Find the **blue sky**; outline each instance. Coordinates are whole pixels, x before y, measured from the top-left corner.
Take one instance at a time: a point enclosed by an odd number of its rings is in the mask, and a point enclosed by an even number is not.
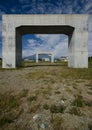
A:
[[[1,34],[2,26],[2,15],[5,14],[89,14],[89,38],[88,43],[89,51],[89,55],[92,56],[92,0],[0,0],[0,58],[2,55],[2,38]],[[64,55],[68,55],[68,48],[67,50],[68,42],[68,37],[64,35],[57,35],[53,34],[51,35],[47,34],[43,35],[39,34],[36,35],[32,34],[30,36],[30,34],[22,37],[23,48],[22,52],[24,57],[25,56],[31,55],[33,54],[37,51],[53,51],[57,57],[60,56]]]

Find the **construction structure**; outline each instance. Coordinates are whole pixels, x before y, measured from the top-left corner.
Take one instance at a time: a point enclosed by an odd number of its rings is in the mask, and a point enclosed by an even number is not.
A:
[[[88,15],[86,14],[64,14],[66,15],[58,14],[52,14],[45,15],[41,14],[33,15],[17,15],[13,14],[11,15],[3,15],[2,20],[2,40],[3,48],[2,46],[3,52],[2,56],[3,60],[2,67],[5,68],[16,68],[16,67],[21,65],[22,59],[22,36],[25,34],[65,34],[67,35],[69,40],[68,41],[68,65],[69,67],[78,68],[88,68]]]
[[[36,63],[38,63],[38,57],[40,54],[44,54],[51,55],[51,63],[54,63],[54,54],[51,52],[36,52]]]

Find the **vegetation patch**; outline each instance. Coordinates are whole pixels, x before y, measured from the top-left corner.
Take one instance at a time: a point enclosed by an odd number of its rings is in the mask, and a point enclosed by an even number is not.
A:
[[[92,123],[89,123],[88,125],[88,129],[91,130],[92,130]]]
[[[9,110],[13,108],[16,108],[19,104],[19,99],[15,96],[10,94],[10,93],[6,93],[4,94],[0,94],[0,111],[4,110],[2,111],[7,110]]]
[[[80,109],[77,107],[72,107],[69,112],[71,114],[78,115],[76,116],[81,116],[82,115]]]
[[[32,101],[36,101],[37,100],[37,96],[33,95],[34,96],[30,96],[26,99],[31,103]]]
[[[9,123],[7,124],[14,122],[14,121],[17,117],[17,113],[16,110],[18,109],[20,102],[20,101],[17,96],[12,95],[10,91],[10,93],[6,92],[8,93],[0,94],[0,125],[1,127],[6,124]]]
[[[50,86],[47,87],[41,90],[42,94],[45,95],[51,95],[51,93],[52,87]]]
[[[60,94],[62,92],[58,91],[55,91],[55,94]]]
[[[30,106],[30,113],[35,113],[40,107],[40,103],[33,102]]]
[[[56,106],[58,105],[51,105],[50,110],[51,113],[64,113],[65,107],[66,106],[60,105]]]
[[[53,128],[53,130],[63,130],[63,126],[62,128],[63,124],[62,126],[63,121],[62,117],[56,114],[51,114],[51,121]]]
[[[78,96],[75,96],[75,99],[72,103],[73,106],[79,107],[83,107],[85,102],[83,99],[84,98],[80,95],[76,95]]]
[[[47,110],[49,109],[49,105],[45,103],[43,106],[44,109]]]
[[[19,93],[18,97],[19,95],[19,98],[26,97],[28,93],[28,89],[24,89]]]

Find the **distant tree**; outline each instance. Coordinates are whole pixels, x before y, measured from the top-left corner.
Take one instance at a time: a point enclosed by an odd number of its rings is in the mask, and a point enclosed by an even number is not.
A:
[[[90,61],[91,63],[92,59],[92,56],[90,56],[89,58],[88,56],[88,61]]]

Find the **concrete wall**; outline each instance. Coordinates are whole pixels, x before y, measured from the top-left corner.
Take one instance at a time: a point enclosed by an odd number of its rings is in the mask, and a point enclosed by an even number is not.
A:
[[[55,33],[59,34],[57,33],[67,34],[69,38],[69,44],[68,42],[69,50],[69,61],[68,65],[69,67],[78,68],[87,68],[88,66],[88,15],[86,14],[70,14],[64,15],[59,14],[55,15],[3,15],[2,20],[2,34],[3,48],[3,52],[2,56],[3,60],[3,64],[2,67],[5,68],[14,68],[21,65],[22,51],[22,44],[21,46],[22,40],[22,35],[30,32],[31,33],[39,33],[41,28],[40,27],[42,25],[45,31],[41,30],[44,34],[49,32],[54,34]],[[30,30],[27,28],[31,27]],[[52,30],[51,32],[49,31]],[[38,25],[38,29],[37,27]],[[53,25],[53,29],[52,27]]]

